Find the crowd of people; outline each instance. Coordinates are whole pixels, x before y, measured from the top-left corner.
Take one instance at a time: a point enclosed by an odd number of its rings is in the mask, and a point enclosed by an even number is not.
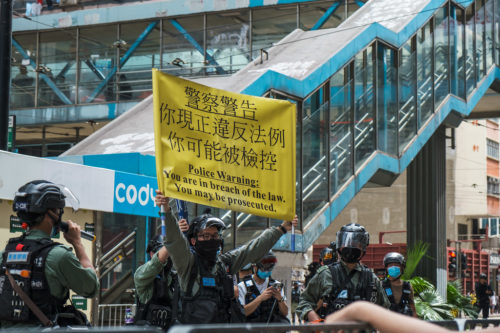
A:
[[[134,324],[155,326],[165,330],[176,324],[245,323],[290,323],[283,283],[274,279],[272,273],[278,259],[271,249],[281,237],[298,225],[297,217],[267,230],[241,247],[223,253],[222,232],[226,227],[222,220],[206,211],[188,223],[185,219],[177,220],[172,213],[168,198],[158,191],[154,202],[165,211],[166,235],[158,235],[150,241],[146,250],[151,259],[136,270],[134,277],[138,304]],[[93,297],[99,289],[97,275],[81,243],[80,226],[70,221],[63,237],[73,246],[74,250],[52,241],[51,236],[60,229],[67,195],[61,187],[47,181],[40,180],[27,183],[16,192],[13,208],[28,230],[22,236],[10,239],[0,258],[0,327],[89,325],[83,313],[66,304],[70,289],[84,297]],[[321,251],[319,265],[304,285],[295,280],[291,292],[292,322],[312,324],[352,320],[365,321],[381,332],[442,332],[443,328],[418,320],[412,286],[401,279],[406,263],[403,255],[395,252],[387,253],[383,260],[387,277],[382,281],[367,267],[360,262],[369,244],[369,234],[362,225],[351,223],[341,227],[336,236],[336,241]],[[495,297],[485,277],[481,276],[475,291],[485,319],[490,310],[490,297]]]

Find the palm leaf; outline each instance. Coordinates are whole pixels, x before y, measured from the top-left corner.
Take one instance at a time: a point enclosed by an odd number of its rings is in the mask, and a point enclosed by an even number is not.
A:
[[[402,276],[402,280],[409,280],[412,276],[420,261],[426,254],[429,248],[429,244],[421,241],[418,241],[412,248],[408,249],[407,253],[407,257],[405,270]]]

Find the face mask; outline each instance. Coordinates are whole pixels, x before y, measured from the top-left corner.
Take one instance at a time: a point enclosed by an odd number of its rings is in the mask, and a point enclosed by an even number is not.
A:
[[[257,272],[257,276],[262,279],[264,280],[269,277],[271,276],[272,271],[261,271],[260,268]]]
[[[387,269],[387,271],[389,276],[393,278],[397,278],[401,275],[401,271],[400,267],[396,266],[392,266]]]
[[[221,244],[221,240],[205,240],[203,241],[197,240],[195,244],[195,250],[201,257],[209,262],[211,262],[215,263],[218,254],[220,250]]]
[[[340,253],[342,260],[346,263],[355,263],[359,262],[360,259],[362,254],[361,250],[357,248],[343,248]]]

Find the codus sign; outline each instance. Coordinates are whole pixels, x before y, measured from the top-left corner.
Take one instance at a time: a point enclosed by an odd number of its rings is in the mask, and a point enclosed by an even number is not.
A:
[[[113,212],[120,213],[145,216],[158,216],[159,208],[155,205],[154,200],[156,194],[155,190],[158,188],[156,178],[116,172],[115,174],[114,195]]]

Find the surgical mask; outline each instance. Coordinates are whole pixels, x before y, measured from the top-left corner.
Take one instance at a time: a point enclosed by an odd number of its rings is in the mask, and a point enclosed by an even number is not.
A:
[[[400,267],[396,266],[392,266],[387,269],[387,271],[389,276],[393,278],[397,278],[401,275],[401,271]]]
[[[215,263],[218,254],[220,250],[221,244],[221,240],[219,239],[213,239],[209,240],[202,240],[204,241],[197,240],[194,247],[196,252],[204,259],[211,263]]]
[[[359,262],[360,259],[362,254],[361,250],[357,248],[342,248],[342,249],[340,253],[342,260],[346,263],[355,263]]]
[[[262,279],[264,280],[265,279],[271,276],[272,271],[261,271],[259,268],[257,271],[257,276]]]

